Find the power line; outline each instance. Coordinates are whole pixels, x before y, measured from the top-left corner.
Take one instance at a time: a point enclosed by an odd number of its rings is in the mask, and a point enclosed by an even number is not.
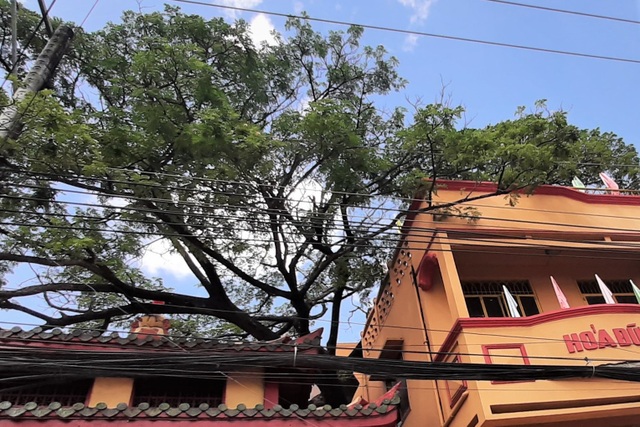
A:
[[[463,334],[487,337],[526,340],[534,340],[536,341],[526,343],[527,345],[557,343],[565,343],[564,339],[560,338],[554,338],[526,335],[516,335],[501,333],[479,332],[469,331],[465,330]],[[222,341],[214,337],[210,338],[197,335],[188,336],[180,335],[164,334],[144,333],[143,335],[155,336],[180,340],[183,339],[190,339],[219,342],[224,345],[228,345],[236,343],[255,344],[257,341],[247,340],[238,340]],[[441,354],[461,354],[473,356],[484,356],[484,353],[451,353],[434,351],[396,350],[399,352],[413,354],[430,354],[434,355]],[[74,326],[73,329],[94,332],[104,333],[104,331],[118,333],[130,333],[130,331],[109,329],[101,330],[93,328]],[[580,357],[560,356],[538,356],[532,358],[541,358],[578,361],[582,361],[585,359]],[[421,327],[401,326],[384,324],[382,327],[405,330],[415,330],[424,331],[425,329]],[[27,323],[0,321],[0,324],[19,325],[41,327],[42,325]],[[594,358],[588,359],[594,361],[610,362],[624,360],[628,359]],[[616,349],[630,353],[640,355],[640,352],[626,348],[616,347]],[[429,332],[439,332],[449,333],[450,330],[431,328],[425,328]],[[36,338],[13,337],[10,339],[27,341],[31,340],[42,341]],[[374,347],[369,347],[362,350],[379,351],[385,350],[384,348]],[[366,326],[368,323],[348,322],[353,325]],[[317,319],[313,322],[320,322],[331,323],[331,320]],[[338,344],[337,349],[353,350],[351,347],[343,347]],[[164,306],[175,307],[186,307],[167,303]],[[442,346],[443,343],[432,343],[436,346]],[[295,319],[303,319],[296,316],[289,316]],[[218,312],[223,312],[228,310],[215,310]],[[417,347],[424,347],[424,345],[413,345]],[[307,347],[314,348],[311,345],[305,344]],[[586,342],[577,339],[576,342]],[[324,348],[321,345],[316,348]]]
[[[268,213],[269,208],[254,208],[254,206],[211,203],[184,200],[178,201],[169,198],[147,197],[142,197],[129,194],[107,195],[95,193],[88,190],[58,189],[55,190],[65,193],[93,196],[100,196],[138,201],[167,203],[173,206],[178,205],[195,207],[199,208],[245,210],[249,213],[261,212]],[[489,221],[499,221],[513,223],[565,227],[596,231],[617,232],[638,232],[636,229],[608,227],[581,224],[526,220],[510,218],[480,216],[478,219]],[[591,218],[596,217],[625,220],[634,220],[627,216],[551,210],[506,206],[494,206],[475,201],[467,202],[461,198],[460,205],[472,207],[484,207],[494,209],[514,209],[551,214],[555,213],[563,215],[582,216]],[[162,209],[143,208],[134,206],[118,206],[103,204],[59,200],[54,202],[56,203],[79,206],[98,207],[106,209],[119,209],[137,212],[157,213],[166,211]],[[373,211],[410,214],[429,213],[429,210],[421,209],[402,209],[390,207],[381,206],[369,208]],[[27,200],[38,202],[49,202],[49,199],[34,197],[27,197],[20,195],[0,194],[0,198]],[[246,193],[218,190],[206,190],[207,194],[246,197]],[[28,184],[9,183],[5,185],[22,188],[39,189],[49,190],[49,187]],[[184,212],[179,214],[194,217],[203,217],[220,218],[223,216],[216,214],[206,214],[194,212]],[[308,203],[308,201],[301,199],[281,197],[274,197],[273,201],[301,203]],[[379,221],[387,220],[391,221],[396,218],[382,217],[378,221],[368,222],[363,221],[357,225],[379,225]],[[182,191],[204,193],[203,189],[182,189],[178,187],[167,186],[166,188]],[[261,222],[257,218],[251,218],[233,217],[229,215],[224,217],[241,221],[250,221]],[[370,215],[351,214],[350,218],[370,219]],[[158,185],[146,184],[140,185],[158,189]],[[465,217],[454,213],[446,214],[453,217]],[[327,204],[330,206],[340,206],[339,202]],[[366,194],[350,193],[359,196],[366,196]],[[437,215],[437,203],[433,209]],[[102,178],[94,178],[100,181],[107,180]],[[271,220],[263,220],[267,223],[271,223]],[[407,201],[416,199],[399,199]],[[388,199],[395,199],[389,195]],[[302,192],[308,189],[301,188]],[[484,225],[476,225],[477,228]]]
[[[561,338],[552,338],[535,336],[517,335],[511,335],[502,333],[498,334],[481,332],[464,331],[464,334],[480,336],[486,336],[498,338],[521,339],[530,339],[537,340],[548,343],[551,342],[562,343],[566,342]],[[424,327],[413,327],[383,324],[378,326],[380,329],[387,328],[392,329],[425,331]],[[427,326],[426,331],[431,332],[436,332],[447,333],[451,332],[450,330],[430,328]],[[619,350],[640,355],[640,351],[634,351],[630,349],[619,347],[615,347]],[[369,325],[368,323],[351,322],[349,324],[363,326],[365,327]],[[319,319],[315,319],[314,322],[319,322],[332,323],[332,320]],[[169,303],[165,303],[164,305],[170,307],[187,307]],[[384,349],[378,348],[363,348],[363,350],[379,351]],[[301,320],[303,318],[296,316],[288,316],[289,318]],[[440,354],[440,352],[423,352],[426,354]],[[444,343],[434,344],[440,346]],[[579,358],[580,360],[584,360],[583,358]],[[577,340],[583,342],[585,341]]]
[[[51,182],[55,182],[74,187],[74,184],[67,183],[63,178],[80,178],[90,181],[96,181],[108,184],[121,184],[129,186],[156,189],[165,189],[193,193],[203,193],[203,188],[185,188],[166,184],[135,182],[99,177],[81,177],[71,174],[60,174],[24,171],[17,171],[6,169],[7,171],[34,177],[34,179]],[[253,188],[258,184],[245,181],[237,181],[198,177],[189,177],[159,172],[138,172],[125,169],[109,168],[111,170],[154,176],[161,176],[223,186],[224,190],[206,189],[208,194],[246,197],[247,193],[229,191],[226,187],[235,186]],[[102,192],[98,189],[94,192],[87,190],[75,190],[63,189],[58,191],[64,192],[126,199],[159,201],[171,203],[176,203],[174,199],[152,198],[143,198],[128,194],[113,194]],[[332,194],[347,196],[366,197],[373,199],[387,198],[407,203],[415,202],[416,198],[404,197],[398,197],[391,195],[361,193],[359,192],[332,191]],[[556,213],[594,217],[601,217],[621,219],[628,219],[628,217],[600,214],[588,214],[579,212],[559,211],[542,209],[524,208],[518,207],[521,210]],[[498,209],[513,209],[513,206],[499,206],[483,205],[476,201],[468,202],[463,199],[460,203],[469,206],[490,207]],[[274,196],[271,200],[278,201],[309,202],[306,200]],[[301,186],[296,186],[289,189],[307,192],[318,192],[317,188]],[[592,188],[585,191],[601,191],[609,193],[611,190],[607,188]],[[380,207],[376,209],[396,212],[400,209]],[[200,206],[199,202],[180,201],[179,203],[196,205]],[[29,184],[8,183],[11,185],[28,187]],[[405,210],[406,213],[419,213],[421,210]],[[47,187],[31,185],[31,188],[48,189]],[[619,190],[623,192],[627,191],[633,193],[640,192],[640,190]],[[327,204],[330,206],[340,206],[339,202]],[[528,195],[516,192],[515,194],[523,196]],[[284,187],[276,186],[274,188],[279,189]],[[640,206],[640,196],[637,202]],[[444,181],[445,189],[447,181]]]
[[[470,363],[418,362],[400,360],[389,362],[384,360],[364,358],[360,359],[326,355],[293,354],[293,352],[250,353],[237,352],[229,354],[206,354],[154,352],[123,352],[116,355],[107,351],[89,351],[66,356],[60,352],[42,351],[32,348],[20,350],[15,349],[0,349],[0,365],[16,373],[27,371],[31,373],[50,371],[54,359],[56,373],[81,377],[88,375],[97,376],[117,374],[134,378],[149,376],[167,376],[186,375],[195,379],[210,376],[212,372],[228,371],[239,366],[258,366],[266,368],[287,368],[331,370],[346,370],[392,378],[398,376],[409,379],[423,380],[436,379],[497,380],[529,380],[587,378],[600,378],[630,381],[640,381],[640,374],[628,364],[612,364],[584,366],[566,365],[529,365]]]
[[[0,169],[8,172],[30,176],[37,180],[56,182],[70,186],[75,186],[75,184],[66,182],[65,178],[102,182],[109,185],[120,184],[137,187],[156,189],[166,189],[196,193],[202,192],[202,188],[186,188],[174,186],[166,183],[158,183],[138,181],[134,182],[105,177],[87,176],[80,176],[70,173],[58,173],[34,172],[0,167]],[[199,182],[224,186],[237,186],[255,189],[259,184],[246,181],[222,180],[220,179],[180,175],[161,172],[148,172],[117,168],[107,168],[110,170],[128,173],[134,175],[148,176],[152,178],[161,177],[173,178],[190,182]],[[410,203],[416,200],[410,197],[398,197],[391,195],[341,191],[332,191],[332,194],[346,196],[367,197],[374,198],[387,197]],[[300,185],[290,187],[277,185],[269,188],[278,189],[301,190],[315,192],[318,188],[305,187]],[[246,196],[246,193],[233,193],[226,189],[217,191],[207,188],[211,193],[238,196]],[[584,191],[594,191],[611,192],[609,188],[588,188]],[[104,191],[101,195],[112,197],[129,197],[125,195],[114,195]],[[640,192],[640,190],[627,190],[623,189],[619,192],[624,194],[628,191],[632,195]],[[279,197],[275,196],[272,200],[288,200],[287,196]],[[637,167],[640,165],[620,165]],[[444,180],[444,186],[449,181]],[[335,205],[340,205],[336,201]]]
[[[495,231],[497,228],[515,232],[520,230],[504,225],[475,224],[472,229],[448,230],[452,235],[459,234],[469,235],[477,237],[450,238],[457,241],[492,242],[486,238],[512,239],[521,240],[513,245],[524,247],[550,248],[549,244],[537,244],[534,239],[517,236],[509,236]],[[43,212],[35,212],[31,214],[43,217],[57,217],[67,219],[80,219],[92,223],[121,222],[125,224],[170,225],[190,226],[182,222],[164,222],[148,219],[120,218],[116,217],[107,219],[96,216],[69,213]],[[259,233],[265,233],[269,230],[260,230],[248,227],[252,224],[256,226],[269,226],[273,221],[252,216],[246,217],[214,213],[184,212],[181,216],[206,220],[226,220],[238,223],[246,223],[246,226],[237,226],[235,230]],[[621,232],[637,234],[637,230],[599,226],[536,221],[482,216],[481,220],[512,223],[564,227],[603,233]],[[121,232],[149,235],[164,232],[150,231],[122,230],[107,228],[91,228],[89,223],[85,229],[77,224],[57,225],[35,222],[30,224],[36,227],[53,228],[116,233]],[[152,214],[166,211],[160,209],[146,209],[126,206],[121,207],[102,204],[67,201],[57,201],[56,203],[79,206],[85,206]],[[389,227],[379,222],[390,218],[382,218],[378,221],[366,221],[367,215],[350,215],[351,219],[361,218],[366,219],[353,226],[362,227],[374,227],[366,230],[366,234],[377,233],[375,227],[382,229]],[[253,211],[250,207],[229,205],[204,204],[194,204],[200,208],[222,209],[226,208],[247,210],[247,214],[254,214],[261,211]],[[632,242],[612,241],[601,241],[593,242],[585,239],[584,243],[598,243],[600,249],[605,246],[616,248],[621,246],[626,248],[636,246]],[[371,238],[384,238],[389,235],[386,239],[390,241],[397,241],[401,239],[394,229],[388,229]],[[423,233],[433,234],[438,228],[412,226],[412,235]],[[540,239],[547,242],[572,243],[581,242],[574,239],[563,239],[550,236]],[[0,197],[43,202],[49,199],[5,195]],[[226,225],[206,224],[197,224],[209,230],[226,230]],[[344,239],[344,235],[339,233],[339,227],[333,227],[338,234],[331,234],[328,229],[325,238]],[[286,235],[305,236],[302,231],[281,230]],[[16,214],[26,212],[22,210],[4,208],[0,212]],[[134,197],[135,199],[174,202],[169,199],[146,199]],[[7,225],[27,225],[22,222],[6,222]],[[449,216],[463,218],[465,216],[453,213]],[[375,209],[382,211],[394,210],[380,207]],[[487,227],[491,231],[482,231],[482,227]],[[631,219],[627,217],[613,217],[619,219]],[[271,236],[267,241],[275,242]],[[293,224],[285,223],[290,228]],[[173,233],[178,235],[185,236],[185,234]],[[87,193],[78,191],[81,195]],[[131,196],[124,196],[125,200]]]
[[[610,242],[568,239],[559,239],[551,237],[542,238],[543,243],[536,243],[535,239],[504,235],[495,231],[496,227],[511,231],[526,231],[504,226],[488,226],[492,232],[477,231],[468,229],[458,230],[440,230],[450,233],[448,240],[458,244],[463,243],[495,243],[495,239],[514,239],[519,241],[512,242],[513,247],[523,249],[531,248],[536,249],[563,248],[570,249],[577,252],[590,252],[601,251],[607,247],[611,248],[622,247],[621,251],[615,251],[619,255],[637,255],[635,251],[629,250],[636,245],[631,242],[615,241]],[[104,227],[83,227],[77,224],[70,224],[62,225],[16,221],[6,221],[3,225],[16,226],[29,226],[44,229],[54,229],[128,235],[175,237],[203,237],[202,235],[160,231],[125,230],[109,228],[107,223]],[[438,231],[438,228],[413,227],[413,236],[406,236],[403,241],[418,243],[428,241],[433,233]],[[222,215],[200,214],[185,214],[191,217],[199,216],[212,219],[220,219],[266,225],[268,223],[252,219],[228,217]],[[273,237],[251,237],[219,236],[223,240],[269,243],[276,243]],[[383,231],[371,239],[385,241],[389,243],[396,243],[402,240],[402,236],[391,231]],[[103,221],[97,216],[95,222],[113,222],[120,221],[133,224],[157,224],[152,220],[120,219],[116,218]],[[546,242],[569,243],[597,243],[598,247],[568,247],[552,245]],[[583,226],[590,230],[597,230],[603,232],[635,232],[637,230],[587,226]],[[58,216],[66,218],[88,218],[88,216],[69,214],[48,214],[34,213],[34,215],[51,216]],[[326,243],[334,246],[343,244],[344,236],[340,234],[328,234],[326,238],[336,238],[341,240]],[[268,231],[237,226],[236,231],[254,232],[260,235]],[[369,248],[376,247],[394,247],[366,242],[352,246]],[[205,224],[201,226],[210,230],[224,230],[227,226],[221,225]],[[545,222],[512,220],[517,223],[532,223],[550,225],[555,224]],[[303,232],[282,231],[286,235],[304,236]],[[304,241],[296,242],[291,241],[278,243],[302,245],[309,243]],[[485,250],[463,250],[455,249],[461,252],[476,252],[489,253]],[[168,222],[170,223],[156,223],[160,225],[188,225],[188,224]],[[74,202],[68,204],[96,206],[106,206]],[[488,217],[484,220],[507,221],[502,218],[494,218]],[[15,210],[4,209],[5,212],[14,213],[19,212]],[[558,224],[557,225],[572,227],[572,224]],[[462,234],[462,237],[455,237],[456,234]],[[497,250],[491,253],[502,253]],[[369,230],[367,234],[376,232]],[[573,254],[569,256],[581,257]],[[372,225],[379,226],[378,222]],[[528,251],[521,254],[530,254]],[[421,234],[427,239],[422,239]],[[630,259],[625,257],[618,259]]]
[[[7,226],[29,227],[47,230],[62,230],[92,232],[98,232],[107,234],[120,235],[146,236],[178,237],[198,238],[204,236],[174,232],[165,232],[122,230],[116,230],[105,228],[83,229],[78,226],[35,224],[24,222],[7,221],[0,223],[0,225]],[[512,243],[509,250],[508,255],[515,255],[544,257],[549,256],[545,253],[528,252],[527,249],[564,249],[572,252],[561,255],[566,258],[583,259],[593,259],[595,255],[602,254],[603,250],[612,248],[595,247],[591,248],[569,247],[530,243],[525,240],[521,243]],[[446,241],[458,246],[454,249],[431,248],[430,252],[439,253],[482,254],[505,255],[505,247],[498,247],[494,250],[487,249],[486,246],[476,249],[459,246],[466,243],[474,243],[479,247],[478,243],[495,244],[494,240],[486,239],[456,238],[449,237]],[[411,243],[428,243],[432,240],[428,237],[422,238],[397,238],[380,238],[386,245],[382,243],[373,244],[369,242],[363,243],[348,244],[348,248],[379,249],[394,249],[399,241]],[[274,238],[246,237],[241,238],[233,237],[213,237],[220,241],[231,241],[249,243],[274,243]],[[616,256],[607,256],[607,260],[636,260],[640,253],[630,250],[615,250]],[[310,245],[314,242],[300,241],[302,242],[291,242],[288,244]],[[325,243],[329,246],[337,246],[342,243]]]
[[[230,342],[230,343],[215,343],[213,346],[205,348],[190,348],[190,352],[198,357],[203,353],[233,350],[235,346],[264,344],[269,345],[269,343],[257,342],[236,343]],[[48,343],[61,345],[65,345],[66,341],[53,341],[48,339],[36,338],[14,337],[0,338],[0,341],[9,341],[2,344],[4,348],[25,348],[20,344],[13,344],[10,342],[37,343]],[[397,352],[404,354],[410,354],[425,355],[430,354],[471,356],[481,357],[488,356],[484,353],[470,353],[426,352],[402,350]],[[555,356],[526,356],[531,359],[562,360],[576,362],[576,361],[583,362],[584,358],[577,357]],[[640,360],[621,359],[613,358],[590,358],[589,360],[595,362],[640,362]],[[95,342],[72,341],[74,346],[83,346],[88,348],[105,343]],[[302,344],[299,351],[303,352],[307,350],[321,350],[325,347],[308,344]],[[167,340],[175,337],[159,334],[153,334],[143,333],[139,334],[133,333],[133,335],[153,336]],[[511,358],[522,359],[519,355],[496,354],[490,356],[497,358]],[[386,359],[382,358],[379,363],[389,366],[393,366],[395,359]],[[294,345],[290,344],[284,343],[283,346],[293,352]],[[148,348],[148,350],[166,353],[167,349],[162,349]],[[71,349],[68,351],[76,353],[86,351],[84,350]],[[131,347],[122,346],[124,351],[133,348]],[[374,351],[381,351],[385,349],[367,349]],[[46,351],[56,351],[56,348],[51,348]],[[221,346],[216,348],[216,344]],[[143,346],[142,351],[146,350]],[[199,341],[203,338],[197,338]]]
[[[288,18],[296,18],[311,21],[344,26],[357,26],[368,29],[421,36],[442,39],[509,48],[546,53],[550,53],[571,56],[620,62],[640,64],[640,60],[627,58],[600,55],[544,48],[485,40],[447,35],[411,30],[406,30],[392,27],[369,24],[364,24],[338,20],[275,12],[264,10],[223,5],[194,0],[170,0],[174,2],[211,7],[244,12],[255,13]]]
[[[437,355],[446,356],[453,355],[473,357],[484,357],[488,355],[484,353],[454,352],[433,352],[413,350],[394,350],[394,352],[404,355]],[[200,349],[191,347],[185,350],[195,353],[222,351],[233,350],[233,346],[252,345],[260,344],[262,342],[249,341],[242,343],[233,342],[225,343],[219,343],[220,347],[217,350],[214,344],[210,347]],[[5,341],[27,343],[46,343],[64,345],[65,341],[58,341],[40,338],[12,337],[8,338],[0,338],[0,342]],[[533,360],[547,360],[580,362],[584,362],[584,357],[552,356],[537,356],[527,355],[527,358]],[[640,363],[640,360],[615,358],[588,358],[592,362],[606,362],[610,363],[629,362],[636,362]],[[160,339],[164,339],[177,346],[181,349],[185,349],[174,342],[175,336],[159,334],[144,333],[140,333],[136,335],[149,336],[154,336]],[[518,355],[498,354],[491,354],[491,358],[514,359],[522,360],[522,356]],[[104,343],[89,342],[81,342],[72,341],[74,346],[81,346],[86,348],[90,348]],[[302,344],[300,351],[304,351],[308,349],[317,350],[322,350],[326,348],[320,345]],[[2,348],[24,348],[22,344],[11,344],[6,342],[2,344]],[[366,348],[365,350],[376,352],[380,352],[386,350],[383,348]],[[382,358],[381,361],[393,366],[395,359],[386,359]],[[349,347],[341,347],[339,346],[335,349],[349,350]],[[197,337],[191,339],[206,340],[206,338]],[[130,348],[125,345],[122,348],[126,350]],[[157,351],[166,351],[166,349],[160,349]],[[531,342],[527,342],[526,345],[531,345]],[[639,353],[630,351],[638,355]],[[284,347],[288,346],[285,342]],[[549,344],[547,341],[543,344]]]
[[[527,4],[510,1],[502,0],[484,0],[491,2],[509,5],[553,12],[557,13],[561,13],[586,17],[607,20],[626,23],[635,24],[640,24],[640,21],[629,19],[596,14],[587,13],[583,12],[570,10],[547,7],[537,5]]]
[[[199,218],[205,220],[228,220],[233,222],[266,226],[273,225],[273,220],[258,218],[255,214],[268,214],[268,208],[255,208],[250,206],[189,202],[184,202],[184,205],[205,209],[229,209],[233,211],[246,211],[246,216],[211,212],[207,213],[186,211],[172,214],[191,218]],[[183,222],[162,222],[158,220],[126,218],[104,218],[97,215],[87,215],[79,213],[36,211],[28,212],[23,209],[14,209],[0,208],[0,212],[15,214],[30,214],[42,217],[54,217],[85,220],[89,223],[119,222],[136,224],[177,225],[190,225]],[[151,214],[168,212],[163,209],[142,208],[135,206],[123,206],[65,200],[57,200],[53,203],[69,206],[81,206],[109,210]],[[505,238],[509,236],[495,232],[496,228],[515,232],[519,230],[503,225],[474,224],[472,229],[464,230],[451,230],[452,233],[463,233],[485,237],[496,237]],[[574,224],[545,221],[544,225],[573,229],[578,228],[599,232],[618,233],[622,232],[629,233],[637,232],[637,229]],[[382,217],[377,220],[372,220],[370,215],[353,213],[348,216],[352,220],[362,220],[353,224],[354,228],[370,227],[374,229],[367,229],[367,233],[374,233],[377,227],[384,230],[389,224],[382,225],[382,221],[392,221],[394,218]],[[566,215],[572,214],[591,217],[601,217],[624,220],[633,220],[633,218],[613,215],[593,215],[581,212],[569,212],[522,208],[522,209],[550,214],[555,213]],[[539,221],[481,216],[477,219],[489,221],[542,225]],[[15,195],[0,195],[0,198],[26,200],[32,202],[47,203],[50,199]],[[170,199],[140,197],[124,195],[120,198],[143,201],[166,202],[175,206],[175,201]],[[432,233],[438,228],[412,226],[412,231]],[[597,243],[607,246],[629,246],[634,244],[622,242],[601,242]],[[466,206],[514,209],[513,207],[478,205],[471,203],[460,203]],[[577,240],[567,239],[560,239],[549,236],[542,240],[573,243]],[[394,208],[374,207],[370,210],[382,212],[399,212]],[[330,234],[328,228],[325,238],[343,238],[343,234]],[[94,195],[88,192],[72,190],[61,190],[65,192],[86,195]],[[47,187],[20,184],[22,188],[46,189]],[[260,233],[266,231],[240,227],[238,230]],[[197,224],[208,229],[216,229],[220,227],[212,224]],[[295,232],[283,230],[283,234],[302,235],[300,231]],[[431,213],[430,211],[410,210],[407,213]],[[391,229],[381,232],[387,234],[396,234],[396,230]],[[466,218],[460,214],[450,213],[448,216]],[[305,203],[300,199],[289,199],[286,201]],[[294,226],[287,221],[282,220],[283,225]],[[491,232],[483,232],[481,228],[488,228]],[[528,245],[532,240],[527,238],[524,242]],[[337,232],[340,227],[331,227]],[[299,222],[309,225],[303,219]],[[34,222],[34,227],[39,224]]]
[[[99,2],[99,0],[95,0],[95,1],[84,18],[79,26],[80,27],[82,28],[89,17]]]

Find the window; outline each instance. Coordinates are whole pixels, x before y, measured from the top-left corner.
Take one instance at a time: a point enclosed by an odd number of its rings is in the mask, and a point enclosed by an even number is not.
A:
[[[16,405],[23,405],[29,402],[34,402],[40,405],[47,405],[53,402],[58,402],[63,406],[70,406],[76,403],[85,403],[94,379],[82,379],[80,380],[59,380],[30,384],[22,382],[13,382],[4,383],[2,389],[0,389],[0,401],[9,401]]]
[[[400,375],[392,376],[384,375],[372,375],[369,381],[383,381],[385,390],[388,391],[397,384],[401,383],[398,392],[400,400],[399,409],[400,419],[404,421],[411,409],[406,379]],[[380,353],[379,360],[392,361],[399,361],[403,360],[403,350],[404,344],[403,340],[397,339],[391,339],[386,341],[384,347]]]
[[[540,313],[535,296],[528,281],[522,280],[520,281],[474,281],[462,282],[462,288],[470,317],[507,317],[510,315],[503,291],[502,286],[505,285],[518,304],[520,314],[524,316],[530,316]]]
[[[307,378],[303,377],[299,374],[290,374],[292,378],[289,380],[285,378],[279,381],[278,388],[278,401],[277,403],[286,408],[289,408],[292,404],[296,404],[302,408],[306,408],[309,403],[314,378]],[[322,387],[320,390],[322,395],[323,392]]]
[[[203,379],[171,377],[164,377],[162,378],[145,378],[135,379],[134,388],[133,406],[137,405],[141,403],[148,403],[151,407],[156,407],[162,403],[167,403],[173,407],[177,407],[180,403],[187,403],[193,407],[205,403],[213,407],[222,403],[226,382],[224,379]]]
[[[467,389],[468,384],[467,380],[457,379],[451,380],[444,380],[446,395],[445,397],[448,399],[449,407],[453,408]],[[456,353],[459,349],[458,342],[449,351],[447,356],[445,357],[444,361],[448,363],[461,363],[460,356]]]
[[[636,304],[638,303],[629,280],[607,280],[605,283],[612,293],[617,303]],[[604,304],[605,301],[596,280],[583,280],[577,282],[580,290],[589,305],[600,304]]]

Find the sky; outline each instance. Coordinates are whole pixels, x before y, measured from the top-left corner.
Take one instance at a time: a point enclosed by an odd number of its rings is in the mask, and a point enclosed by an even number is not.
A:
[[[466,107],[466,123],[475,128],[513,118],[518,105],[533,109],[536,100],[545,99],[550,110],[562,109],[568,112],[570,122],[582,128],[597,128],[614,133],[637,146],[640,141],[640,124],[638,117],[640,98],[640,63],[607,60],[532,51],[394,32],[365,29],[363,44],[382,45],[400,61],[399,73],[410,82],[404,90],[381,99],[379,107],[409,106],[417,101],[427,103],[440,99],[443,93],[454,104]],[[535,9],[488,0],[201,0],[202,5],[185,4],[172,1],[166,3],[181,7],[184,11],[209,18],[222,16],[230,20],[243,19],[249,22],[255,41],[272,40],[271,30],[283,32],[284,17],[234,11],[208,6],[216,4],[296,15],[304,11],[311,17],[464,38],[619,58],[640,61],[640,25]],[[84,30],[92,31],[103,27],[108,21],[117,22],[123,10],[132,9],[146,12],[163,9],[164,0],[99,0],[89,15],[95,0],[57,0],[50,14],[78,24],[84,20]],[[543,1],[520,0],[527,4],[640,21],[640,0],[620,0],[616,1],[586,0]],[[160,244],[141,260],[141,267],[148,273],[161,276],[178,288],[191,286],[194,281],[180,262],[165,254]],[[358,340],[364,316],[358,315],[342,324],[341,341]],[[0,321],[27,322],[34,320],[4,312],[0,314]],[[341,25],[314,23],[314,29],[321,31],[347,29]],[[26,0],[25,7],[37,9],[37,0]]]

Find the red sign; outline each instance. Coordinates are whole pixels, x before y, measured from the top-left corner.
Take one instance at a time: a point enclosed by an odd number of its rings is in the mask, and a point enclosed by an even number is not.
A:
[[[637,327],[635,323],[630,323],[624,328],[614,328],[611,330],[601,329],[597,330],[593,324],[590,325],[591,329],[583,332],[567,334],[563,336],[565,344],[569,353],[581,352],[585,350],[589,351],[611,347],[625,347],[633,345],[640,346],[640,327]]]

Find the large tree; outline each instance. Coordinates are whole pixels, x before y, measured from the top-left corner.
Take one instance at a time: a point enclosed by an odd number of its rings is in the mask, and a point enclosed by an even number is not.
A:
[[[121,21],[89,34],[80,30],[51,87],[23,103],[24,127],[20,136],[0,144],[0,269],[6,280],[0,289],[0,308],[32,314],[48,326],[106,328],[139,313],[169,313],[184,332],[234,333],[269,340],[289,330],[307,334],[314,319],[328,311],[333,319],[329,344],[336,343],[342,301],[354,295],[364,295],[384,277],[383,267],[398,239],[395,223],[415,194],[429,198],[439,178],[497,181],[496,196],[542,184],[567,184],[577,174],[588,183],[604,168],[627,187],[637,187],[637,157],[636,151],[613,134],[570,126],[564,112],[547,112],[542,103],[530,111],[520,110],[514,119],[477,129],[462,124],[463,109],[442,103],[385,111],[375,104],[382,96],[401,90],[406,82],[397,74],[397,61],[382,48],[361,46],[362,28],[319,34],[303,19],[289,19],[284,35],[275,35],[275,43],[254,45],[247,24],[185,14],[169,6],[161,13],[124,13]],[[138,261],[148,246],[159,241],[185,261],[196,285],[207,293],[202,297],[145,274]],[[25,54],[15,68],[21,76],[45,41],[36,13],[21,8],[18,36]],[[2,31],[0,66],[9,71],[9,1],[0,0]],[[9,273],[21,264],[30,266],[35,280],[23,286]],[[52,309],[43,311],[28,306],[33,296],[41,296]],[[2,103],[10,102],[5,84]]]

